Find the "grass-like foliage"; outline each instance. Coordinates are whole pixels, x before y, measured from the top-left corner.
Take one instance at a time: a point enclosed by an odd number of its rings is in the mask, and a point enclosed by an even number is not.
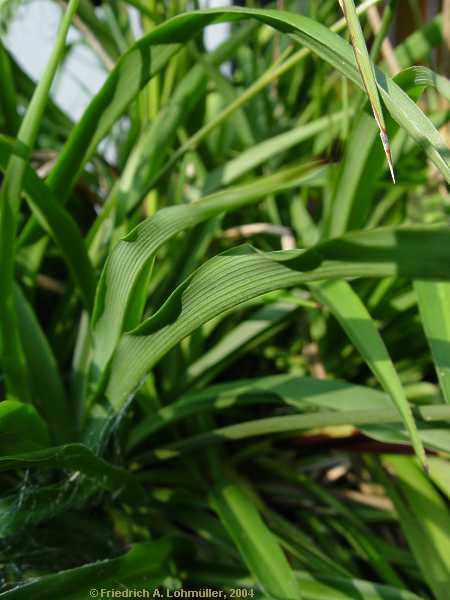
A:
[[[0,563],[2,600],[82,600],[93,595],[148,593],[154,598],[210,589],[232,597],[289,600],[445,600],[450,594],[450,261],[448,125],[450,84],[444,76],[450,3],[442,2],[442,14],[410,28],[409,38],[389,38],[392,23],[404,21],[417,2],[285,0],[259,9],[254,1],[243,7],[203,10],[188,0],[87,1],[60,2],[61,24],[46,69],[37,83],[31,80],[4,44],[0,44],[0,480]],[[72,26],[105,71],[104,82],[76,123],[52,99],[51,88],[73,47],[66,39]],[[203,45],[204,28],[223,21],[231,23],[229,36],[211,53]],[[4,28],[11,14],[11,3],[3,3]]]

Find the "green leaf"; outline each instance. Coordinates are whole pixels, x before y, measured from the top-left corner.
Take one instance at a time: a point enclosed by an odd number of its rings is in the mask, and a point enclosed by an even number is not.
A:
[[[358,229],[366,226],[367,220],[378,184],[384,172],[384,166],[381,159],[383,151],[377,145],[376,126],[365,111],[363,109],[356,118],[347,142],[345,155],[340,167],[331,203],[330,213],[325,226],[325,233],[331,237],[336,237],[351,229]],[[430,70],[423,67],[413,67],[400,72],[395,78],[395,82],[409,96],[416,102],[427,86],[438,86],[441,92],[447,89],[444,78],[438,76]],[[386,124],[391,137],[395,136],[393,145],[395,149],[398,127],[389,116]]]
[[[423,600],[418,596],[411,592],[373,583],[368,581],[321,576],[314,576],[308,573],[299,573],[297,577],[302,593],[303,600],[347,600],[351,599],[370,600]]]
[[[424,409],[426,414],[423,414],[421,409],[415,409],[416,421],[418,427],[421,440],[426,447],[432,450],[449,453],[450,451],[450,432],[448,426],[448,404],[439,404]],[[409,445],[409,437],[403,425],[393,423],[381,426],[375,423],[368,424],[362,428],[367,436],[383,443],[394,444]],[[419,419],[422,413],[423,422]],[[428,412],[431,408],[431,414]]]
[[[222,477],[220,481],[216,483],[211,493],[211,499],[212,505],[240,552],[245,562],[263,590],[267,594],[272,598],[291,600],[302,598],[299,587],[290,566],[275,537],[263,521],[252,500],[240,484],[228,478]]]
[[[447,498],[450,499],[450,467],[449,460],[444,458],[434,457],[430,457],[429,462],[430,469],[429,470],[431,479]]]
[[[262,457],[257,463],[270,473],[282,478],[286,483],[300,486],[312,496],[312,500],[317,502],[328,508],[333,515],[330,520],[332,529],[336,529],[338,533],[346,538],[359,557],[365,559],[372,569],[378,573],[382,581],[395,587],[402,588],[404,584],[396,571],[390,563],[392,558],[391,547],[367,525],[365,521],[342,500],[335,496],[332,490],[315,481],[313,477],[307,475],[283,462],[274,461],[269,458]],[[341,576],[340,572],[335,570],[323,569],[323,573],[332,576]],[[287,535],[292,531],[292,539],[295,533],[287,520],[285,528]],[[345,526],[341,525],[342,518],[346,521]],[[349,576],[349,572],[343,574]]]
[[[315,573],[326,573],[332,576],[349,576],[350,574],[346,567],[343,567],[334,557],[330,557],[327,551],[323,549],[315,543],[312,536],[306,534],[302,529],[295,525],[282,515],[268,508],[266,504],[262,501],[260,497],[253,497],[254,500],[262,514],[272,529],[277,535],[284,548],[303,565],[311,571]],[[301,587],[302,599],[304,595]]]
[[[43,522],[47,522],[72,509],[82,509],[88,498],[99,492],[98,484],[94,481],[82,481],[78,478],[71,481],[66,480],[49,486],[23,486],[19,494],[1,495],[0,500],[0,539],[8,538],[12,540],[12,536],[20,534]]]
[[[19,331],[27,363],[33,402],[45,419],[54,440],[58,443],[74,440],[76,430],[73,412],[66,396],[54,355],[30,305],[17,285],[15,291],[15,304],[19,327]]]
[[[412,97],[419,97],[420,93],[428,87],[432,87],[445,98],[450,101],[450,81],[446,78],[436,73],[427,67],[421,66],[413,66],[396,75],[396,80],[403,89],[408,90]]]
[[[152,19],[154,18],[155,14],[148,7],[145,3],[145,0],[126,0],[126,2],[137,9],[144,15]]]
[[[54,468],[78,471],[89,477],[96,478],[99,486],[117,492],[123,492],[131,498],[140,501],[145,500],[145,494],[131,473],[120,467],[111,464],[95,455],[88,447],[82,444],[66,444],[66,445],[47,448],[41,450],[29,451],[0,456],[0,472],[19,468],[36,469],[50,469]]]
[[[47,447],[50,443],[50,439],[47,427],[45,423],[34,408],[30,405],[24,404],[20,402],[11,400],[6,400],[0,403],[0,453],[3,455],[24,452],[28,452]]]
[[[395,485],[388,485],[386,490],[393,500],[403,531],[425,579],[432,590],[437,599],[446,598],[450,583],[450,557],[448,551],[450,543],[450,533],[448,525],[450,521],[450,513],[442,498],[427,477],[422,473],[413,459],[407,457],[393,456],[386,456],[382,461],[395,472]]]
[[[439,381],[445,400],[450,403],[450,317],[449,313],[450,299],[450,285],[445,282],[438,282],[416,281],[414,285],[419,305],[422,322],[433,356]],[[432,87],[446,99],[450,101],[450,84],[448,80],[425,67],[413,67],[401,73],[402,85],[411,89],[415,86],[417,97],[425,87]]]
[[[187,368],[188,386],[199,386],[210,380],[218,374],[228,368],[230,364],[236,361],[242,354],[259,345],[285,328],[292,317],[296,306],[282,301],[271,304],[256,311],[229,332],[221,337],[218,343],[205,352]]]
[[[366,580],[305,572],[296,570],[295,574],[303,600],[424,600],[414,593],[388,586],[376,584]],[[209,564],[199,566],[189,570],[189,576],[197,583],[203,586],[216,584],[228,589],[233,588],[254,586],[254,580],[238,569],[234,570],[222,568],[216,565]]]
[[[169,538],[162,539],[134,545],[127,553],[121,556],[88,564],[72,569],[45,576],[1,594],[0,598],[6,600],[23,600],[31,598],[38,600],[84,600],[89,597],[92,589],[98,591],[99,597],[103,588],[111,593],[118,590],[118,582],[122,590],[146,589],[152,592],[156,588],[162,585],[165,579],[171,575],[170,562],[177,551],[177,541]]]
[[[349,411],[361,409],[368,410],[375,404],[379,410],[391,409],[389,398],[384,393],[364,387],[352,385],[339,381],[313,379],[308,377],[298,377],[294,375],[281,375],[277,376],[267,376],[249,380],[245,379],[233,382],[211,386],[203,390],[188,392],[171,404],[151,413],[137,425],[131,434],[128,445],[132,448],[146,437],[181,419],[209,411],[220,411],[244,405],[281,403],[294,408],[300,412],[315,407]]]
[[[352,128],[346,143],[346,150],[339,168],[333,192],[329,214],[325,220],[324,234],[331,238],[343,235],[346,231],[362,227],[367,222],[365,218],[370,209],[371,201],[377,183],[384,170],[381,166],[377,138],[377,127],[373,120],[364,110],[352,122]]]
[[[164,447],[154,449],[140,456],[140,460],[152,463],[179,458],[189,452],[195,451],[226,442],[282,433],[297,433],[310,429],[348,425],[358,426],[368,436],[378,440],[394,443],[405,441],[405,437],[401,437],[396,430],[391,431],[390,426],[401,420],[396,408],[364,409],[355,408],[350,410],[345,408],[345,403],[330,412],[325,411],[276,417],[271,417],[252,420],[225,426],[175,442]],[[448,421],[450,417],[450,410],[448,406],[438,405],[417,409],[417,416],[423,420],[418,424],[423,428],[420,432],[423,443],[427,444],[428,423],[435,421]],[[445,427],[443,431],[447,438],[442,445],[442,449],[448,452],[448,431]],[[316,400],[307,399],[313,404]],[[361,401],[365,400],[362,395]]]
[[[160,35],[160,28],[156,28],[133,45],[118,61],[99,92],[94,97],[77,125],[73,130],[48,180],[50,189],[63,200],[67,198],[77,177],[84,165],[94,152],[98,144],[108,132],[130,103],[139,93],[153,76],[159,72],[176,52],[181,48],[181,44],[188,39],[188,34],[178,36],[169,28],[170,35]]]
[[[431,348],[432,354],[443,395],[447,403],[450,403],[450,283],[445,281],[441,282],[435,282],[415,281],[414,286],[418,299],[422,323],[429,343]]]
[[[444,176],[450,183],[450,174],[449,153],[444,140],[426,116],[399,86],[380,69],[375,66],[375,77],[379,91],[386,107],[394,119],[424,150]],[[319,41],[307,36],[303,30],[296,30],[293,38],[300,40],[356,84],[363,89],[363,85],[349,47],[340,37],[333,34],[327,30],[323,31]]]
[[[17,99],[14,79],[9,57],[3,45],[0,42],[0,80],[2,81],[2,85],[0,88],[0,105],[2,116],[5,121],[3,126],[6,133],[13,135],[16,133],[18,127],[19,121],[17,110]]]
[[[75,282],[78,286],[83,300],[88,309],[92,308],[95,290],[95,277],[82,236],[76,223],[71,216],[58,201],[30,166],[26,165],[23,184],[23,191],[31,209],[42,226],[49,234],[58,246]],[[14,143],[0,134],[0,169],[5,170],[11,155],[14,150]]]
[[[414,286],[417,296],[423,326],[431,348],[441,388],[446,402],[450,404],[450,316],[449,312],[450,302],[450,284],[446,282],[435,282],[415,281]],[[403,72],[402,76],[409,86],[416,85],[419,91],[426,87],[433,87],[445,98],[450,102],[450,83],[443,77],[424,67],[414,67]]]
[[[247,89],[236,101],[228,106],[218,116],[208,123],[192,136],[175,154],[169,162],[169,167],[173,165],[178,157],[190,148],[195,147],[211,131],[220,124],[229,116],[254,97],[270,84],[278,79],[296,66],[311,53],[307,38],[302,42],[306,45],[280,64],[275,64],[269,71],[265,72],[254,82]],[[406,41],[396,48],[397,58],[403,67],[409,67],[413,62],[421,60],[428,55],[430,50],[442,42],[442,16],[438,16],[419,31],[408,37]],[[362,2],[356,9],[359,15],[365,12],[378,0]],[[331,31],[338,32],[345,28],[345,18],[338,21],[331,26]]]
[[[226,190],[206,197],[190,205],[173,206],[160,210],[156,214],[139,225],[117,245],[109,257],[102,274],[98,288],[92,322],[95,345],[95,366],[101,371],[108,361],[122,331],[132,292],[160,246],[178,233],[221,213],[247,206],[259,201],[268,194],[293,187],[301,183],[304,178],[308,179],[312,172],[318,168],[313,165],[304,165],[286,169],[248,184]]]
[[[346,281],[333,281],[310,285],[313,294],[319,301],[327,306],[346,332],[349,337],[396,406],[410,435],[411,441],[418,458],[422,465],[426,463],[425,452],[417,431],[413,416],[399,377],[377,328],[366,308],[358,296]]]
[[[222,186],[229,185],[255,168],[263,164],[271,158],[277,156],[300,143],[336,125],[347,115],[344,111],[339,113],[331,114],[268,139],[254,145],[223,165],[207,174],[204,186],[204,193],[210,193]],[[311,173],[312,185],[315,180],[315,174]],[[319,171],[318,176],[323,172]]]
[[[196,61],[204,70],[210,82],[214,84],[221,101],[226,105],[235,101],[239,94],[225,76],[221,73],[219,69],[212,65],[210,60],[206,60],[201,53],[195,52],[194,57]],[[234,114],[232,120],[234,133],[240,140],[243,146],[252,146],[255,142],[255,137],[246,114],[242,109],[238,109]],[[231,123],[227,125],[230,127]]]
[[[357,65],[365,87],[380,134],[381,139],[394,183],[395,179],[392,162],[389,142],[380,99],[374,72],[373,66],[368,53],[364,37],[353,0],[339,0],[342,9],[346,18]]]

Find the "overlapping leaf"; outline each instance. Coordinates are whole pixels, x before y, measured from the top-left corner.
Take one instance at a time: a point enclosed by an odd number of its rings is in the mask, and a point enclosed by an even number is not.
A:
[[[110,376],[106,375],[103,380],[106,396],[115,409],[119,409],[144,376],[168,350],[202,324],[219,314],[237,308],[246,301],[270,291],[320,280],[353,277],[386,277],[394,274],[412,278],[423,276],[429,279],[447,278],[450,273],[448,266],[448,241],[446,229],[426,228],[387,228],[368,232],[357,232],[340,239],[326,242],[305,252],[297,251],[265,254],[248,247],[241,247],[230,253],[217,256],[209,261],[176,290],[156,314],[133,331],[123,336],[110,365]],[[423,249],[419,256],[413,251],[419,243]]]

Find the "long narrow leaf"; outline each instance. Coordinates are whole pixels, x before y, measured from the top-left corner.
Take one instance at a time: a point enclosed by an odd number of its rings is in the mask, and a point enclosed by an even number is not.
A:
[[[180,458],[186,453],[201,450],[219,444],[262,436],[271,436],[275,434],[292,433],[297,436],[300,432],[318,428],[333,427],[342,425],[360,427],[362,431],[374,439],[394,443],[405,443],[405,438],[397,435],[389,435],[391,425],[398,424],[401,418],[396,408],[384,408],[377,410],[373,409],[365,410],[336,410],[256,419],[222,427],[178,441],[164,447],[158,447],[140,456],[140,460],[151,463]],[[443,433],[444,443],[428,444],[426,440],[429,423],[442,420],[446,421],[450,420],[450,408],[446,405],[425,407],[417,411],[424,421],[420,423],[422,428],[420,433],[423,442],[438,450],[449,451],[450,446],[448,433],[444,427],[438,431]]]
[[[450,403],[450,282],[434,282],[416,281],[414,285],[417,295],[424,328],[431,348],[436,370],[444,397],[447,403]]]
[[[22,342],[29,372],[33,403],[47,422],[53,438],[57,444],[73,440],[76,434],[74,424],[73,412],[66,395],[55,358],[51,348],[30,305],[19,287],[16,286],[14,291],[15,309],[18,317],[20,338]]]
[[[353,0],[339,0],[342,9],[347,21],[356,61],[360,73],[367,93],[378,128],[389,166],[394,184],[395,182],[395,177],[392,163],[390,147],[380,99],[372,64],[366,46],[364,37]]]
[[[274,535],[265,524],[251,499],[239,483],[222,476],[215,486],[211,495],[212,505],[218,514],[225,527],[239,549],[245,562],[265,592],[272,598],[291,600],[301,599],[300,590],[289,564]]]
[[[382,415],[384,410],[392,408],[390,400],[384,393],[365,387],[348,384],[340,381],[316,379],[291,375],[279,375],[215,385],[200,391],[188,392],[171,404],[151,413],[137,425],[130,435],[128,445],[130,449],[159,430],[179,420],[208,411],[220,411],[244,405],[281,403],[301,411],[314,408],[348,411],[359,410],[369,411],[375,404]]]

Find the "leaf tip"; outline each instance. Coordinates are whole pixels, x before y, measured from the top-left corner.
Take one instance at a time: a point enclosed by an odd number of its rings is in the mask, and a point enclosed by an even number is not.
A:
[[[384,150],[387,160],[391,176],[394,184],[396,184],[396,180],[395,175],[392,159],[389,140],[386,131],[380,127],[380,136],[383,146]]]
[[[392,161],[389,157],[388,159],[388,163],[390,171],[391,176],[394,184],[396,184],[396,179],[394,170],[393,166]]]

